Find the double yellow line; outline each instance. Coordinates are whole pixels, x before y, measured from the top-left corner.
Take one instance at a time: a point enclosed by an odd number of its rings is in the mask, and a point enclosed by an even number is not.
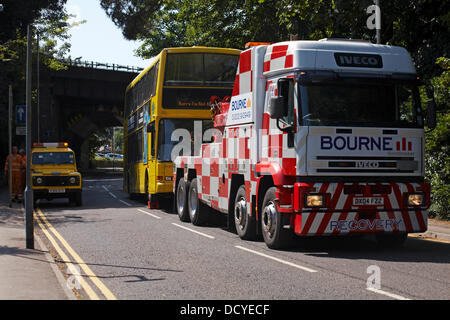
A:
[[[113,293],[105,286],[89,267],[71,247],[67,242],[52,225],[39,208],[34,211],[34,218],[45,235],[51,243],[59,255],[63,260],[72,274],[78,274],[77,269],[75,265],[77,265],[84,271],[85,275],[89,278],[108,300],[117,300]],[[81,274],[77,279],[82,287],[84,289],[91,300],[100,300],[100,298],[84,278]],[[61,248],[55,238],[56,237],[62,245],[73,258],[75,263],[70,262],[72,261]]]

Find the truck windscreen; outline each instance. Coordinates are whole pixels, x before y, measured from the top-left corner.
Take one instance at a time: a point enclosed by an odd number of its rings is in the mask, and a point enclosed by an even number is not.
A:
[[[355,82],[330,82],[300,86],[300,98],[301,112],[299,116],[300,124],[310,126],[358,126],[423,128],[423,123],[418,88],[411,84],[387,82],[361,83]]]
[[[33,152],[32,159],[32,164],[35,165],[47,165],[51,164],[55,165],[70,164],[74,164],[74,154],[71,152]]]

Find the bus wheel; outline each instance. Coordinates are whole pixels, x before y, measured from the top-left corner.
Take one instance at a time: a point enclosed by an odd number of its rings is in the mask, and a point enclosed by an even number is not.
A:
[[[256,235],[256,224],[255,220],[250,217],[248,213],[248,208],[246,198],[246,193],[245,186],[241,185],[238,190],[236,196],[234,204],[234,218],[236,230],[240,238],[246,240],[251,240],[255,239]]]
[[[201,225],[205,223],[207,219],[208,215],[208,209],[198,198],[198,181],[195,177],[190,184],[188,195],[188,205],[189,217],[193,225]]]
[[[261,214],[261,225],[263,237],[266,244],[269,248],[274,249],[279,249],[287,247],[291,242],[293,238],[293,232],[289,229],[283,229],[282,216],[277,210],[277,207],[275,202],[276,196],[276,187],[272,187],[267,190],[264,198],[263,203]]]
[[[186,222],[190,221],[189,216],[187,201],[187,192],[189,188],[189,181],[185,181],[184,178],[180,178],[176,191],[176,209],[180,220]]]

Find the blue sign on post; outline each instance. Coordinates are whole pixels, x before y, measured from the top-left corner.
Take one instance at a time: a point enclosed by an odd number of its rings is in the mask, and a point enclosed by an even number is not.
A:
[[[16,125],[25,125],[26,123],[26,105],[16,105]]]

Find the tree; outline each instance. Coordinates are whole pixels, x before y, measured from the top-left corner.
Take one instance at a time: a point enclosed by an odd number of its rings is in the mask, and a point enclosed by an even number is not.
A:
[[[168,47],[200,45],[242,48],[247,41],[278,41],[287,35],[287,31],[278,22],[278,17],[272,14],[279,8],[279,2],[275,0],[266,1],[250,0],[245,1],[237,0],[222,1],[218,0],[198,0],[190,1],[182,0],[178,1],[174,0],[101,0],[101,4],[107,14],[118,27],[122,29],[124,35],[127,39],[144,41],[142,45],[137,52],[142,57],[147,58],[156,55],[164,48]]]
[[[58,47],[55,39],[68,40],[67,27],[60,27],[60,21],[66,21],[69,17],[64,8],[66,0],[1,0],[4,10],[0,15],[0,166],[4,165],[3,161],[8,151],[8,86],[12,85],[14,89],[14,104],[20,104],[25,102],[25,81],[27,34],[27,25],[31,23],[42,31],[40,49],[40,64],[59,69],[63,66],[54,58],[64,56],[71,45],[65,43]]]
[[[450,136],[450,59],[442,57],[437,60],[437,64],[443,71],[441,75],[431,79],[431,83],[434,89],[437,113],[437,125],[436,129],[426,134],[426,141],[425,148],[426,152],[425,159],[425,167],[427,179],[431,184],[432,191],[430,212],[432,216],[450,220],[450,145],[449,147]]]
[[[258,41],[275,42],[288,40],[290,34],[297,34],[299,39],[317,40],[321,38],[330,37],[375,40],[375,32],[366,27],[367,14],[365,9],[374,2],[370,0],[233,0],[226,1],[213,0],[101,0],[101,4],[107,14],[122,31],[127,39],[144,41],[137,51],[137,55],[147,58],[156,55],[165,47],[199,45],[242,48],[247,41]],[[440,56],[448,56],[450,45],[450,2],[442,0],[393,0],[381,2],[382,31],[381,36],[382,43],[404,46],[411,52],[419,73],[422,77],[428,79],[441,70],[434,63]]]

